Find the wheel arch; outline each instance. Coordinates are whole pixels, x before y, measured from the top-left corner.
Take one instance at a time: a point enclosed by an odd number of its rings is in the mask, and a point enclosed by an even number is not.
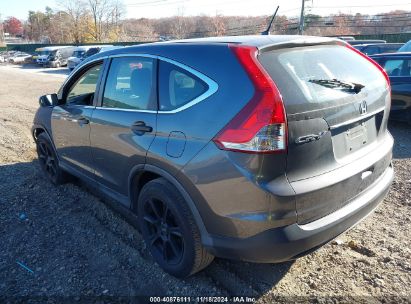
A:
[[[34,141],[37,141],[38,136],[43,133],[47,136],[55,153],[56,153],[58,159],[60,162],[60,157],[57,152],[57,150],[54,144],[52,137],[46,127],[42,126],[44,125],[35,124],[32,128],[32,134]]]
[[[136,212],[138,206],[134,206],[140,191],[145,184],[151,180],[158,178],[164,178],[174,186],[181,194],[184,198],[188,205],[193,215],[195,221],[200,232],[202,243],[209,243],[211,239],[209,234],[207,231],[203,221],[196,205],[194,201],[190,195],[180,182],[171,174],[165,170],[154,165],[148,164],[143,165],[136,165],[130,172],[128,181],[129,185],[128,190],[130,202],[130,207],[133,212]]]
[[[35,141],[41,133],[45,133],[49,139],[50,141],[53,145],[54,147],[54,144],[50,135],[46,127],[43,126],[38,124],[34,124],[32,128],[32,135]]]

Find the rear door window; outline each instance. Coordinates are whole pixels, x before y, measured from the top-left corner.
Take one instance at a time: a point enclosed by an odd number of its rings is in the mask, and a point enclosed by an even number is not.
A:
[[[159,61],[159,91],[160,111],[167,111],[174,110],[185,105],[194,100],[208,90],[208,87],[206,83],[191,73],[175,65],[164,61]]]
[[[410,60],[404,59],[387,59],[384,64],[384,68],[388,75],[391,76],[397,76],[410,77],[411,75],[411,70],[410,68],[411,64]]]
[[[104,91],[102,106],[108,108],[114,108],[140,110],[156,110],[157,104],[155,90],[155,77],[154,60],[150,58],[136,57],[121,57],[119,58],[113,58],[107,78]]]

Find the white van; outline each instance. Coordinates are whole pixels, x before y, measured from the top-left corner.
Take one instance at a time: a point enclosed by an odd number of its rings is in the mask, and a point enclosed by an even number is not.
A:
[[[87,45],[85,46],[79,46],[75,48],[73,53],[72,56],[73,57],[68,58],[68,61],[67,66],[71,72],[82,60],[84,60],[86,52],[91,48],[102,47],[113,46],[111,45]]]
[[[68,46],[52,46],[48,47],[44,47],[40,49],[38,49],[35,51],[39,50],[37,54],[36,62],[40,65],[43,65],[48,63],[48,57],[55,51],[60,49],[70,47]]]

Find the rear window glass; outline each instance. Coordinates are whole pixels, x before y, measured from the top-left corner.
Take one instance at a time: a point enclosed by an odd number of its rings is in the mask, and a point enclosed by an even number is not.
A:
[[[320,108],[322,103],[348,97],[354,93],[334,84],[329,84],[325,85],[323,81],[335,80],[347,83],[364,85],[363,91],[370,91],[378,88],[385,89],[385,80],[381,72],[371,63],[351,50],[342,46],[331,45],[329,46],[301,47],[290,49],[283,49],[261,54],[259,59],[278,87],[283,95],[286,106],[291,104],[317,104]],[[311,105],[311,109],[316,107]]]
[[[187,71],[180,68],[175,65],[164,61],[160,61],[159,73],[159,86],[160,110],[164,111],[168,111],[176,109],[192,101],[205,92],[208,88],[207,84]]]

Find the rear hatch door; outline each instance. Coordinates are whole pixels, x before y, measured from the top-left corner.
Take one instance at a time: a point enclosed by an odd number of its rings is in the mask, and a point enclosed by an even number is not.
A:
[[[278,87],[282,95],[287,115],[288,129],[287,177],[297,193],[297,214],[299,223],[306,223],[324,216],[342,207],[379,177],[387,165],[387,160],[377,164],[370,163],[371,172],[365,181],[361,179],[362,172],[352,172],[352,176],[346,178],[342,181],[338,174],[338,169],[361,159],[376,148],[386,135],[386,126],[390,104],[389,88],[383,73],[371,62],[344,45],[333,44],[323,45],[301,45],[290,48],[261,50],[259,59]],[[323,185],[316,185],[314,178],[330,172],[335,172],[335,181],[330,181]],[[297,189],[300,181],[313,179],[313,188]]]

